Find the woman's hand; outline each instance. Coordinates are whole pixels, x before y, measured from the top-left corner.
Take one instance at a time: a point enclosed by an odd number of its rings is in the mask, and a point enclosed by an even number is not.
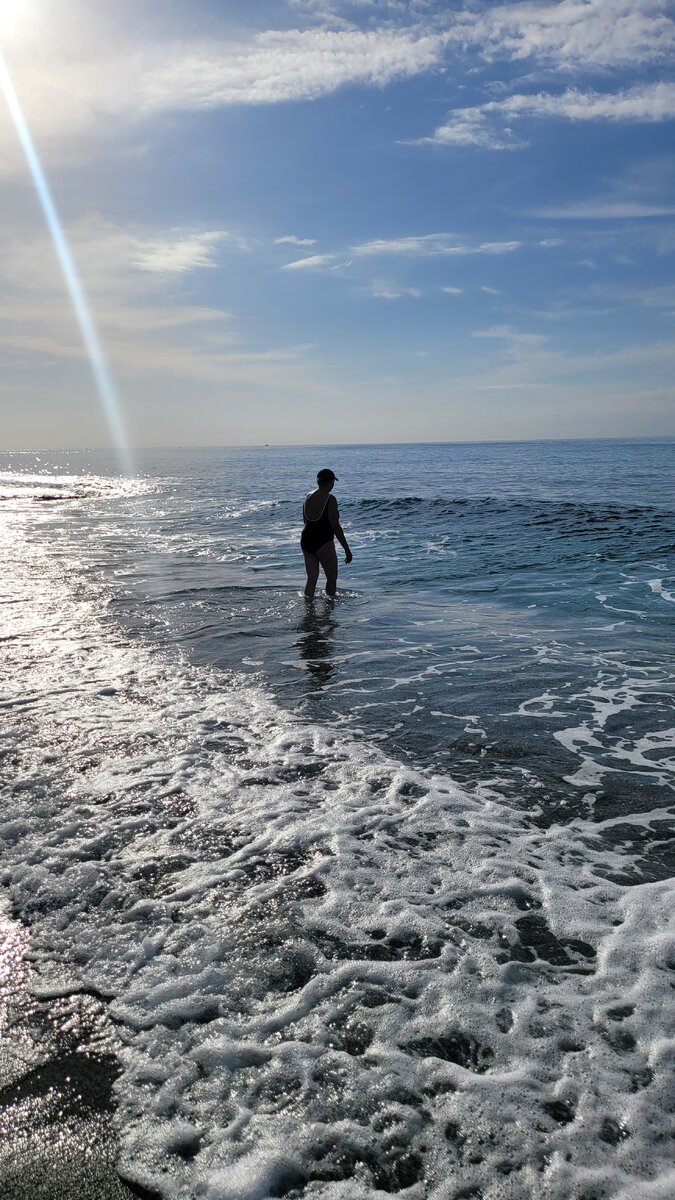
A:
[[[353,556],[350,550],[346,548],[345,555],[345,564],[349,564],[352,562]]]

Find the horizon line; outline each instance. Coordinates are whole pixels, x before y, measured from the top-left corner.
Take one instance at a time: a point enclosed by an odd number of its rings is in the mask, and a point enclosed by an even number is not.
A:
[[[366,447],[445,446],[454,445],[547,444],[578,442],[660,442],[675,441],[675,432],[668,434],[591,435],[583,436],[517,438],[479,438],[394,441],[317,442],[297,443],[293,442],[253,443],[175,444],[171,445],[152,444],[138,444],[131,447],[134,452],[153,451],[167,451],[257,449],[319,449],[323,448],[350,449]],[[116,453],[114,447],[99,445],[52,447],[42,445],[32,447],[0,448],[0,454],[21,454],[44,453],[58,454],[79,453]]]

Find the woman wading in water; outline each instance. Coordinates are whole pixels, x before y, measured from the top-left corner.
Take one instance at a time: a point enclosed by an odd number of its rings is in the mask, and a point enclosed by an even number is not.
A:
[[[352,562],[352,555],[339,521],[339,512],[336,499],[331,493],[337,478],[331,469],[325,468],[317,473],[317,488],[308,494],[303,505],[303,518],[305,522],[300,543],[304,554],[307,578],[304,594],[307,599],[313,598],[321,566],[326,577],[326,594],[333,598],[336,592],[338,565],[334,539],[338,539],[345,552],[345,564]]]

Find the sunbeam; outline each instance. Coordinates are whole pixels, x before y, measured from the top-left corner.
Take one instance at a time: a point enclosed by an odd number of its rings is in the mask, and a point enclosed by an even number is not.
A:
[[[94,381],[116,451],[120,467],[128,474],[131,469],[131,457],[121,415],[119,402],[111,374],[107,365],[90,306],[80,278],[38,154],[4,58],[0,51],[0,86],[17,132],[62,272],[89,359]]]

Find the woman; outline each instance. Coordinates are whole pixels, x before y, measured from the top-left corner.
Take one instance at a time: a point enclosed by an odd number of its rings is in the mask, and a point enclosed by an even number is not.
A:
[[[304,554],[307,578],[304,594],[307,599],[313,599],[320,566],[326,577],[326,594],[330,597],[335,597],[338,569],[334,540],[336,536],[345,552],[345,564],[352,562],[352,555],[339,521],[339,512],[336,499],[331,493],[337,478],[331,469],[325,468],[317,473],[317,488],[308,494],[303,505],[303,518],[305,522],[300,543]]]

